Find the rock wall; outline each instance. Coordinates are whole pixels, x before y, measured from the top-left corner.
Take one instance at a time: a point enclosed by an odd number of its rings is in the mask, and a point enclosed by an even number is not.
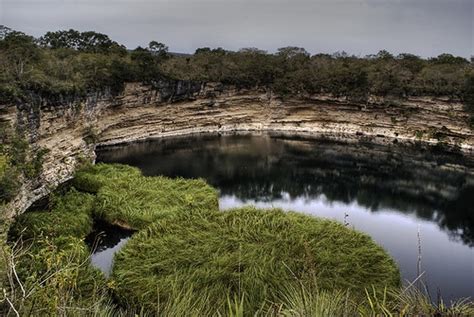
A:
[[[467,124],[468,116],[463,110],[463,104],[446,99],[427,97],[411,98],[401,103],[386,103],[381,98],[371,97],[367,103],[357,103],[327,95],[301,96],[283,99],[264,89],[252,89],[246,90],[214,83],[205,84],[181,81],[160,81],[150,87],[135,83],[128,83],[120,96],[112,96],[109,92],[95,93],[81,99],[70,98],[66,100],[44,100],[38,97],[32,105],[0,105],[0,122],[7,122],[25,131],[33,147],[40,147],[50,150],[45,159],[42,175],[37,180],[26,181],[19,195],[9,206],[9,216],[22,212],[36,200],[48,194],[52,188],[72,177],[77,164],[82,159],[93,161],[95,145],[109,145],[151,138],[207,132],[256,131],[273,131],[308,134],[331,138],[355,141],[362,139],[380,143],[398,142],[430,144],[442,144],[471,156],[474,151],[474,134]]]

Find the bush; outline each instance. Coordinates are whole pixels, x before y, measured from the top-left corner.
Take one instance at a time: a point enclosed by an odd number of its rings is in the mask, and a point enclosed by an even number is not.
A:
[[[349,229],[338,223],[290,212],[286,213],[280,210],[259,210],[252,208],[245,208],[219,213],[183,213],[173,218],[165,218],[136,234],[116,256],[112,275],[117,287],[117,294],[122,301],[153,309],[165,307],[179,291],[188,291],[193,302],[206,301],[208,306],[217,309],[234,297],[243,298],[245,311],[255,312],[267,301],[274,301],[282,291],[290,285],[317,285],[319,289],[332,290],[349,290],[356,295],[364,295],[364,289],[374,286],[377,290],[400,286],[400,275],[394,261],[366,235]]]
[[[10,162],[7,156],[0,154],[0,204],[4,203],[9,201],[16,196],[20,187],[19,176],[20,174],[15,167],[11,166]]]

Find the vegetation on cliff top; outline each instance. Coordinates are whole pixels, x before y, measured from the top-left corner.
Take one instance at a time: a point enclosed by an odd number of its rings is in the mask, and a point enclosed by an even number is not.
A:
[[[80,96],[90,92],[108,89],[118,93],[126,81],[136,81],[152,84],[166,78],[219,82],[245,87],[268,87],[280,95],[289,95],[303,93],[327,93],[363,100],[370,94],[400,98],[412,95],[440,95],[463,98],[471,88],[474,75],[472,63],[461,57],[444,54],[426,60],[411,54],[402,54],[395,56],[384,50],[374,55],[359,57],[343,53],[310,55],[305,49],[297,47],[285,47],[272,54],[253,48],[248,48],[235,52],[222,49],[199,48],[192,56],[181,56],[169,54],[165,45],[152,40],[147,48],[138,47],[131,51],[113,41],[106,35],[94,32],[79,32],[74,30],[50,32],[37,39],[19,32],[15,32],[4,27],[4,36],[0,40],[0,65],[3,70],[0,75],[0,101],[33,100],[40,95],[59,102],[68,96]]]

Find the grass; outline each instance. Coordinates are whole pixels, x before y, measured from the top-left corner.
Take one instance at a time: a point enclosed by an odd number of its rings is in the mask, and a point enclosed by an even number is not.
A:
[[[141,171],[134,167],[118,164],[95,164],[97,165],[88,164],[76,172],[73,182],[73,186],[80,191],[96,194],[102,186],[118,181],[125,181],[137,178],[142,177]]]
[[[10,238],[17,241],[21,236],[23,240],[36,239],[43,237],[49,237],[54,238],[68,236],[79,238],[83,238],[92,231],[93,222],[92,217],[95,197],[91,194],[78,192],[77,190],[72,189],[63,196],[57,196],[52,199],[52,209],[38,212],[31,212],[20,215],[10,229]]]
[[[161,218],[171,216],[181,212],[190,212],[194,210],[203,210],[218,211],[218,200],[217,191],[202,180],[173,179],[162,177],[143,177],[139,169],[124,165],[116,164],[98,164],[89,166],[78,172],[73,183],[75,187],[81,190],[97,194],[94,212],[96,217],[113,224],[135,229],[140,229]]]
[[[400,282],[399,271],[393,260],[366,235],[349,229],[338,223],[295,213],[286,213],[280,210],[260,210],[252,208],[244,208],[222,213],[185,214],[172,218],[165,218],[134,236],[116,257],[113,275],[119,297],[124,301],[156,308],[173,300],[173,288],[190,290],[194,302],[205,298],[209,306],[219,309],[227,302],[227,296],[243,298],[246,311],[255,312],[268,301],[277,300],[277,295],[289,284],[316,285],[319,290],[350,290],[357,294],[363,294],[364,289],[374,286],[379,290],[385,287],[398,287]]]
[[[216,191],[201,180],[168,179],[161,177],[143,177],[138,169],[122,165],[98,165],[86,167],[78,172],[71,189],[54,194],[46,211],[24,213],[9,227],[10,245],[2,243],[0,265],[1,276],[0,315],[16,315],[6,300],[10,300],[21,316],[222,316],[368,316],[412,315],[465,316],[474,315],[473,301],[463,300],[447,305],[442,302],[434,304],[425,293],[414,287],[399,288],[399,271],[391,258],[367,236],[330,221],[279,210],[266,211],[247,208],[218,213]],[[83,240],[91,230],[94,218],[142,229],[128,243],[117,256],[112,278],[107,281],[99,271],[91,267],[89,259],[90,251]]]
[[[11,291],[17,288],[30,290],[27,295],[18,296],[18,292],[12,291],[6,298],[12,298],[21,310],[27,314],[33,310],[41,315],[57,314],[62,315],[66,306],[77,307],[85,307],[87,302],[95,298],[106,289],[104,276],[96,269],[91,267],[89,259],[90,251],[84,241],[86,237],[92,230],[94,220],[99,219],[128,226],[141,228],[166,215],[171,216],[180,212],[203,208],[217,212],[217,192],[201,180],[175,180],[159,177],[144,177],[138,169],[127,166],[98,164],[94,166],[86,166],[78,172],[71,188],[65,192],[54,193],[46,210],[25,213],[16,218],[9,231],[10,244],[13,248],[23,250],[17,253],[7,252],[8,248],[3,248],[3,258],[14,257],[16,265],[12,266],[13,260],[2,265],[3,276],[10,274],[9,282]],[[10,269],[3,269],[9,265]]]
[[[99,290],[105,291],[105,279],[100,272],[89,264],[89,250],[83,239],[92,231],[93,222],[92,217],[95,196],[90,194],[79,192],[73,188],[61,195],[53,195],[49,210],[37,212],[30,212],[20,215],[10,227],[9,236],[10,244],[22,251],[13,254],[16,265],[10,267],[18,277],[10,280],[10,286],[15,286],[27,291],[21,293],[17,291],[11,294],[19,308],[25,313],[33,311],[38,315],[59,314],[64,305],[87,303],[95,296]]]
[[[171,179],[163,177],[137,177],[108,183],[101,188],[97,195],[96,212],[99,217],[110,223],[117,224],[136,229],[141,229],[155,221],[159,220],[165,217],[172,217],[182,212],[191,212],[195,210],[208,210],[217,212],[218,208],[217,191],[202,180]]]

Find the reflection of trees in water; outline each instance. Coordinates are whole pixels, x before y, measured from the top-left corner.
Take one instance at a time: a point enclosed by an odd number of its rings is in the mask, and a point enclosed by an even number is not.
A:
[[[383,208],[395,209],[407,213],[414,213],[420,218],[437,222],[440,227],[448,230],[454,238],[459,238],[469,245],[474,245],[474,215],[468,211],[474,204],[474,181],[472,163],[457,156],[398,146],[385,147],[370,145],[315,142],[305,139],[260,137],[254,136],[230,136],[226,137],[200,137],[191,139],[167,140],[156,143],[138,144],[124,148],[120,151],[104,152],[102,158],[106,161],[122,162],[138,166],[148,175],[164,174],[169,176],[202,177],[221,190],[222,194],[234,195],[243,200],[271,201],[282,198],[282,193],[286,193],[293,199],[298,197],[315,198],[324,195],[328,201],[348,203],[355,202],[375,212]]]
[[[117,245],[122,239],[130,237],[135,231],[131,230],[124,229],[118,226],[112,225],[106,222],[99,221],[94,224],[94,229],[92,233],[86,238],[86,243],[93,249],[94,253],[109,249]]]

